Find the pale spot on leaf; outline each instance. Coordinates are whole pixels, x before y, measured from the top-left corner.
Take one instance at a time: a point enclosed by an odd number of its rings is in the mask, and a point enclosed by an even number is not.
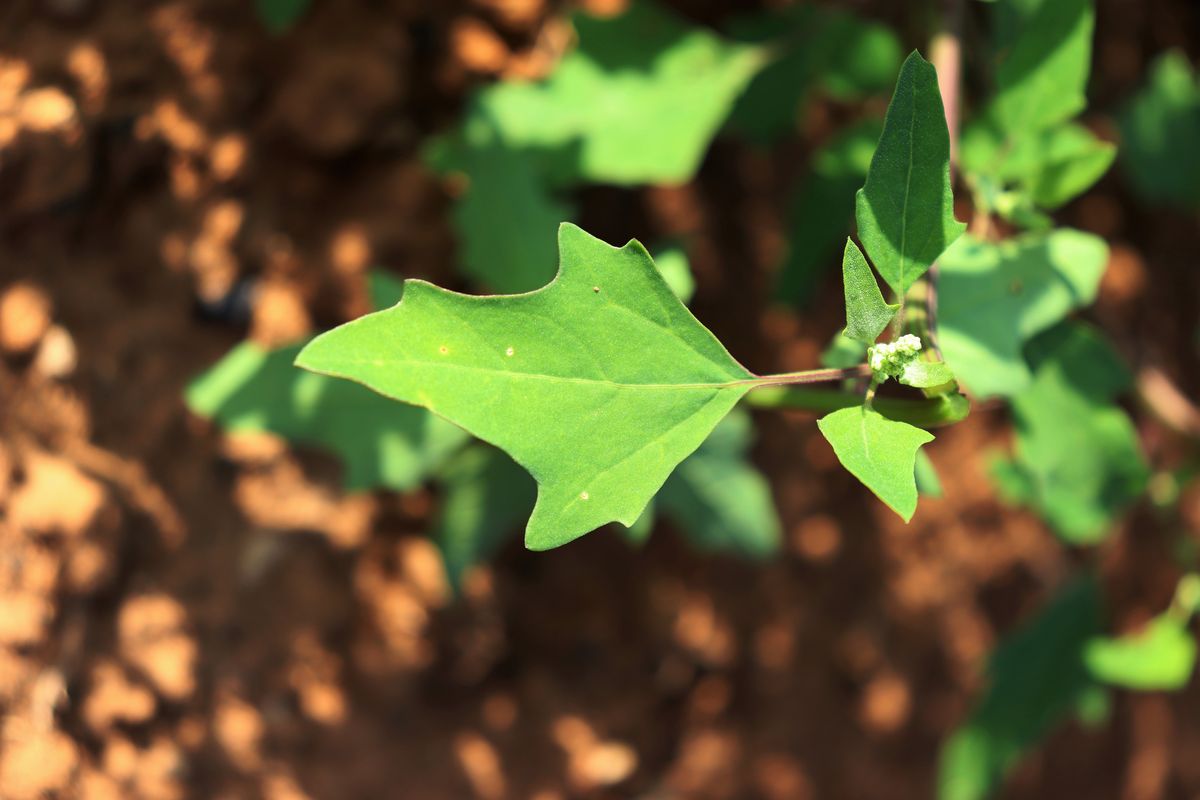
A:
[[[506,355],[510,357],[514,355],[515,351],[513,347],[509,346],[505,351]]]
[[[590,495],[587,491],[584,491],[580,493],[580,499],[585,501],[589,499]]]

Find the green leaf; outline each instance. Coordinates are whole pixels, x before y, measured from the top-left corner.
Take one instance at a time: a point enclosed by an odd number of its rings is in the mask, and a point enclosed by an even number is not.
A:
[[[656,505],[684,531],[693,543],[707,550],[729,550],[751,557],[766,557],[778,551],[781,538],[781,527],[766,478],[745,458],[753,435],[752,421],[748,414],[734,410],[716,428],[699,449],[680,464],[667,480],[657,496]]]
[[[1033,139],[1032,147],[1040,152],[1037,168],[1027,171],[1023,181],[1034,202],[1042,208],[1053,210],[1061,206],[1090,187],[1106,173],[1116,156],[1116,148],[1113,144],[1102,141],[1084,127],[1073,125],[1060,125]]]
[[[500,450],[481,444],[475,444],[463,449],[441,472],[440,479],[443,489],[442,499],[432,535],[441,551],[448,578],[455,591],[459,590],[463,576],[471,567],[489,560],[516,530],[521,520],[527,517],[534,505],[536,489],[530,476]]]
[[[943,489],[937,472],[932,460],[924,450],[918,450],[915,465],[915,481],[919,495],[935,498],[943,497]]]
[[[1009,55],[1001,64],[996,75],[997,92],[986,114],[991,123],[1014,138],[1035,133],[1072,118],[1086,107],[1086,89],[1090,68],[1094,12],[1091,0],[1054,0],[1041,4],[1028,20]]]
[[[953,383],[955,379],[953,371],[943,362],[931,362],[918,359],[910,362],[905,365],[898,379],[901,384],[923,389],[937,387]]]
[[[1159,57],[1149,71],[1149,79],[1120,115],[1123,166],[1134,188],[1146,199],[1191,208],[1200,207],[1200,123],[1200,85],[1185,54],[1179,51],[1171,51]]]
[[[921,446],[933,440],[933,435],[906,423],[887,419],[874,410],[864,407],[852,407],[838,410],[818,420],[818,428],[832,447],[842,465],[907,522],[915,512],[918,498],[914,475],[916,455]]]
[[[1032,234],[999,243],[985,242],[966,235],[939,260],[939,343],[944,356],[960,381],[980,397],[1014,394],[1030,384],[1031,374],[1020,351],[1025,341],[1061,320],[1066,314],[1093,301],[1106,264],[1108,248],[1100,238],[1065,228],[1049,234]]]
[[[297,371],[292,364],[302,344],[270,350],[245,342],[232,349],[223,359],[189,385],[185,397],[190,410],[232,432],[267,431],[293,442],[322,447],[340,456],[345,466],[344,483],[349,490],[362,490],[380,486],[400,490],[418,486],[426,476],[465,440],[465,434],[456,427],[417,408],[400,407],[359,386]]]
[[[1004,639],[991,656],[988,672],[991,685],[969,719],[943,744],[939,765],[938,800],[984,800],[1025,752],[1073,712],[1081,701],[1095,689],[1082,660],[1085,644],[1100,631],[1101,601],[1097,582],[1089,577],[1070,584],[1035,618]]]
[[[1098,637],[1088,642],[1084,655],[1088,669],[1096,680],[1112,685],[1140,691],[1179,690],[1188,684],[1195,667],[1197,646],[1195,637],[1188,628],[1187,619],[1168,613],[1156,617],[1141,633],[1120,637]]]
[[[642,0],[617,17],[602,18],[580,13],[573,17],[579,45],[561,61],[554,73],[543,82],[508,81],[485,89],[473,101],[467,116],[481,115],[492,120],[503,144],[514,149],[544,151],[553,166],[551,171],[560,183],[587,181],[627,185],[654,182],[680,183],[691,178],[739,93],[766,61],[762,48],[729,42],[706,30],[687,23],[653,3]]]
[[[1095,543],[1106,536],[1114,519],[1143,492],[1149,475],[1133,425],[1122,409],[1111,402],[1129,386],[1128,373],[1108,344],[1095,331],[1083,325],[1064,323],[1037,338],[1028,348],[1035,375],[1031,385],[1012,399],[1017,430],[1014,466],[1026,475],[1031,504],[1065,540],[1078,544]]]
[[[314,339],[297,358],[297,365],[315,372],[352,379],[394,399],[425,406],[507,452],[533,475],[539,486],[537,503],[526,529],[526,545],[535,550],[560,545],[613,520],[631,526],[676,465],[692,452],[756,381],[680,303],[637,241],[615,249],[568,223],[560,227],[560,273],[548,287],[525,295],[476,297],[450,292],[420,281],[407,281],[403,301],[395,308],[364,317]]]
[[[1021,214],[1033,215],[1033,205],[1050,210],[1056,209],[1091,186],[1107,171],[1116,155],[1116,146],[1100,140],[1086,128],[1070,123],[1063,123],[1043,131],[1016,136],[1006,141],[982,124],[969,125],[963,137],[962,160],[983,207],[1025,227],[1034,227]],[[1005,193],[1018,195],[1016,201]]]
[[[865,184],[855,199],[858,235],[874,267],[900,297],[963,231],[966,225],[955,221],[949,167],[949,138],[935,68],[914,51],[903,64]]]
[[[841,132],[814,153],[810,170],[800,182],[790,202],[787,228],[790,232],[788,249],[779,271],[777,296],[792,303],[808,302],[820,281],[835,265],[836,251],[849,229],[854,213],[855,193],[861,186],[882,131],[882,124],[877,119],[865,119]]]
[[[891,321],[899,307],[898,304],[889,304],[885,302],[870,266],[856,244],[852,240],[847,239],[843,256],[843,278],[847,323],[844,335],[870,345],[874,342]]]
[[[465,190],[454,206],[453,219],[460,246],[459,258],[465,273],[479,285],[493,291],[511,293],[530,291],[545,284],[554,274],[556,262],[555,233],[560,222],[573,216],[573,209],[550,192],[543,166],[535,155],[502,144],[490,121],[480,118],[469,121],[457,135],[439,140],[426,156],[440,172],[462,175],[465,179]]]
[[[900,45],[894,33],[885,27],[863,20],[839,9],[800,4],[775,11],[745,16],[732,22],[730,33],[735,40],[752,44],[768,44],[776,57],[755,76],[738,99],[730,117],[731,128],[757,142],[769,143],[796,129],[806,101],[816,90],[842,101],[852,101],[886,90],[893,84],[902,56]]]
[[[672,291],[685,305],[690,302],[695,290],[695,282],[687,255],[681,246],[676,243],[669,243],[656,248],[653,260],[664,280]]]
[[[311,0],[256,0],[256,8],[259,18],[270,33],[277,35],[288,31],[306,13],[311,5]]]
[[[839,332],[833,337],[821,356],[820,362],[822,367],[839,369],[854,367],[864,363],[867,359],[867,345],[863,342],[851,339]]]

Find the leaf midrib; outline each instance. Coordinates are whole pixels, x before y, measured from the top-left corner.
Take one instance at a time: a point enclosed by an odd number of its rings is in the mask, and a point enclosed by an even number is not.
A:
[[[338,358],[339,364],[369,365],[377,367],[394,367],[411,366],[432,367],[443,370],[457,370],[474,373],[484,373],[504,376],[517,381],[524,379],[567,384],[589,384],[621,389],[677,390],[707,390],[759,386],[772,382],[770,376],[754,376],[722,382],[672,383],[633,383],[591,378],[554,375],[541,373],[504,370],[435,361],[404,359],[370,359]],[[339,370],[326,370],[316,366],[300,365],[317,373],[342,377],[352,377]]]

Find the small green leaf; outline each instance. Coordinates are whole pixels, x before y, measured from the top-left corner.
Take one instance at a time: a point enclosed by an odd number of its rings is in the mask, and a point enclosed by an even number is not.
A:
[[[1186,55],[1179,51],[1171,51],[1159,57],[1149,71],[1149,79],[1120,116],[1123,164],[1126,173],[1138,193],[1147,199],[1176,205],[1182,208],[1200,208],[1200,123],[1200,84]]]
[[[938,800],[985,800],[1024,753],[1072,713],[1095,688],[1083,663],[1083,651],[1087,642],[1100,631],[1101,603],[1097,582],[1089,577],[1068,585],[1039,615],[1002,640],[991,657],[988,670],[990,686],[969,719],[945,741],[939,761]]]
[[[504,146],[544,152],[559,183],[587,181],[627,185],[652,182],[684,182],[694,174],[711,140],[729,113],[737,96],[767,59],[761,48],[727,41],[704,29],[687,23],[648,0],[639,0],[617,17],[605,18],[579,13],[573,17],[579,45],[563,59],[549,78],[541,82],[508,81],[486,88],[472,101],[467,117],[483,116],[492,120]]]
[[[276,35],[281,34],[292,28],[308,10],[311,5],[312,0],[256,0],[256,8],[260,19],[269,32]]]
[[[856,244],[852,240],[847,239],[843,256],[843,280],[847,321],[845,335],[869,345],[874,342],[891,321],[899,307],[885,302],[870,266]]]
[[[856,217],[859,238],[877,271],[900,297],[966,228],[954,218],[949,162],[949,137],[935,68],[914,51],[903,64],[885,121],[883,133],[873,157],[866,181],[856,198]]]
[[[1142,493],[1149,475],[1136,432],[1125,412],[1111,401],[1129,385],[1128,373],[1108,344],[1097,333],[1080,324],[1064,323],[1034,340],[1029,347],[1035,377],[1029,387],[1011,399],[1017,428],[1014,466],[1025,474],[1031,496],[1028,501],[1065,540],[1078,544],[1096,543],[1108,535],[1113,520]]]
[[[463,449],[441,472],[442,499],[432,535],[441,551],[449,583],[458,592],[463,576],[471,567],[489,560],[500,548],[534,506],[536,487],[529,475],[500,450],[481,444],[474,444]]]
[[[787,227],[790,232],[788,249],[779,270],[777,294],[781,299],[794,303],[805,303],[812,297],[822,278],[834,268],[837,248],[849,230],[854,215],[855,193],[861,186],[882,131],[881,122],[869,117],[840,132],[813,154],[810,170],[802,179],[789,203]]]
[[[1178,690],[1187,685],[1195,668],[1197,646],[1195,637],[1188,628],[1186,619],[1169,613],[1155,618],[1141,633],[1120,637],[1098,637],[1088,642],[1084,655],[1088,669],[1096,680],[1112,685],[1140,691]]]
[[[1014,394],[1030,384],[1031,376],[1021,351],[1024,342],[1061,320],[1069,311],[1093,302],[1107,259],[1107,245],[1098,237],[1065,228],[1049,234],[1033,234],[999,243],[985,242],[966,235],[945,253],[939,262],[939,343],[944,356],[960,381],[980,397]]]
[[[525,533],[530,548],[545,549],[568,542],[612,520],[631,526],[676,465],[693,451],[754,383],[754,379],[678,301],[638,242],[616,249],[566,223],[559,234],[560,274],[545,288],[523,295],[475,297],[450,292],[420,281],[407,281],[403,302],[391,309],[366,316],[316,338],[296,359],[303,368],[360,382],[388,397],[427,407],[509,453],[539,482],[538,500]]]
[[[888,419],[871,409],[862,406],[838,410],[818,420],[818,428],[832,447],[842,465],[907,522],[915,512],[918,497],[914,475],[916,455],[921,446],[933,440],[933,435],[909,424]]]
[[[937,472],[932,460],[923,449],[918,451],[915,466],[915,481],[919,495],[934,498],[941,498],[943,494],[943,489]]]
[[[943,362],[931,362],[918,359],[906,364],[897,380],[903,384],[917,388],[932,388],[954,383],[954,372]]]
[[[690,540],[703,549],[733,551],[749,557],[766,557],[778,551],[781,538],[781,527],[766,478],[746,459],[746,452],[751,442],[753,427],[750,415],[735,410],[720,423],[700,448],[677,467],[657,495],[656,505],[686,533]]]

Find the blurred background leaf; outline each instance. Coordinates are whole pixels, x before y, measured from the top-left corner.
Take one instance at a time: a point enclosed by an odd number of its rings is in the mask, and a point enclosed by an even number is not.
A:
[[[1097,582],[1089,576],[1071,582],[1035,617],[1000,641],[990,658],[987,673],[989,685],[975,710],[944,744],[939,767],[938,800],[980,800],[987,797],[1021,756],[1073,712],[1094,688],[1084,661],[1084,647],[1099,631],[1101,620],[1101,599]]]
[[[1161,55],[1151,67],[1145,84],[1133,98],[1120,116],[1123,165],[1127,176],[1136,191],[1147,200],[1192,209],[1200,205],[1200,86],[1186,55],[1178,50]]]

